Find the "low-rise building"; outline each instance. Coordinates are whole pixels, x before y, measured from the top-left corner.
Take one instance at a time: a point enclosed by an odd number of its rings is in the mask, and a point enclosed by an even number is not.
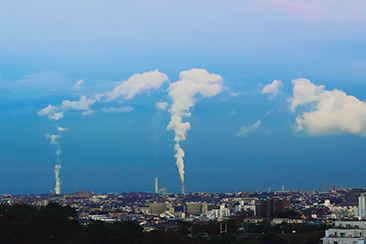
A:
[[[365,244],[366,242],[366,221],[335,221],[335,227],[328,230],[326,230],[324,239],[323,237],[322,239],[322,243],[325,244]]]
[[[243,198],[239,200],[237,205],[235,205],[235,212],[242,211],[242,210],[247,211],[252,211],[255,216],[256,214],[256,198]]]
[[[230,209],[225,206],[225,204],[221,204],[219,209],[213,209],[208,211],[207,218],[213,220],[217,220],[221,221],[230,216]]]
[[[304,224],[305,222],[305,220],[301,218],[273,218],[272,220],[272,224],[274,224],[278,225],[283,223],[292,224]]]

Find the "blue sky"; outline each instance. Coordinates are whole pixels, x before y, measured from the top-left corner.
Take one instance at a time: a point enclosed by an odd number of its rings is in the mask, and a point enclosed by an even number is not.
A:
[[[366,118],[365,97],[366,85],[366,4],[362,0],[340,1],[259,0],[253,1],[230,1],[223,1],[92,1],[60,1],[46,2],[2,1],[0,13],[0,193],[44,193],[55,189],[54,167],[61,161],[62,192],[72,192],[75,188],[100,192],[153,191],[154,176],[171,192],[179,192],[181,182],[176,163],[174,146],[178,144],[184,152],[184,178],[187,191],[225,192],[229,191],[279,189],[283,183],[287,189],[317,189],[324,182],[331,186],[335,182],[341,187],[364,187]],[[54,145],[46,134],[59,135]],[[58,147],[63,151],[60,155],[54,155]],[[58,127],[68,128],[59,132]],[[171,129],[166,130],[172,120]]]

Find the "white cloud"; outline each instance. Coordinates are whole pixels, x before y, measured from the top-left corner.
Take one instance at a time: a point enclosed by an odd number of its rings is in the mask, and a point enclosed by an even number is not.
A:
[[[76,101],[64,100],[60,106],[57,106],[49,105],[38,112],[37,114],[41,116],[47,115],[49,119],[56,120],[62,119],[64,115],[64,111],[69,110],[67,109],[81,110],[85,110],[85,112],[83,112],[83,115],[87,115],[93,113],[93,112],[90,108],[90,106],[94,104],[97,101],[94,99],[87,99],[86,96],[81,96],[79,100],[80,101]]]
[[[291,111],[294,111],[297,106],[302,105],[308,104],[314,102],[319,101],[321,97],[321,95],[324,91],[325,87],[324,85],[318,86],[315,85],[308,80],[303,78],[299,78],[292,81],[293,87],[293,97],[288,101],[291,102]]]
[[[238,137],[246,137],[250,134],[254,133],[255,132],[259,129],[260,126],[262,121],[260,120],[257,121],[253,124],[250,126],[244,126],[246,125],[241,126],[239,130],[236,135]]]
[[[315,105],[310,112],[305,112],[296,118],[297,130],[306,132],[313,135],[346,133],[366,135],[366,102],[360,100],[353,96],[349,95],[342,91],[337,90],[326,91],[324,86],[317,86],[305,79],[298,79],[293,81],[293,98],[290,100],[292,103],[291,107],[294,111],[297,106],[305,105],[311,103]]]
[[[63,118],[63,114],[62,112],[58,112],[58,108],[57,107],[50,104],[49,105],[41,110],[37,113],[40,117],[41,116],[47,115],[49,119],[55,120],[59,120],[59,119]]]
[[[80,101],[74,101],[64,100],[61,105],[60,108],[62,109],[66,109],[70,108],[76,110],[89,110],[89,107],[95,103],[96,101],[96,100],[91,98],[89,99],[86,98],[86,96],[81,96],[79,100]]]
[[[64,117],[64,116],[63,112],[58,112],[54,114],[52,115],[54,116],[48,117],[54,120],[58,120]]]
[[[262,92],[260,93],[265,94],[278,95],[280,92],[280,90],[283,86],[283,82],[282,84],[281,80],[274,80],[273,82],[263,87]]]
[[[47,115],[49,119],[57,120],[62,118],[64,112],[70,109],[79,110],[83,110],[82,115],[88,115],[95,112],[89,107],[97,102],[110,101],[118,98],[122,96],[126,100],[132,99],[135,95],[152,90],[153,89],[157,89],[161,87],[163,83],[168,81],[167,75],[159,72],[158,70],[153,70],[155,71],[145,72],[141,74],[135,74],[130,77],[127,81],[120,82],[113,90],[103,93],[96,94],[92,97],[88,98],[85,96],[81,96],[79,100],[77,101],[64,100],[59,106],[47,105],[49,106],[39,111],[38,114],[39,116]],[[130,112],[132,107],[126,108],[105,108],[104,111],[113,112],[115,113],[120,112]],[[83,82],[83,80],[78,80],[73,88],[78,89]],[[1,82],[0,85],[5,84],[5,82]]]
[[[61,131],[66,131],[69,129],[62,127],[58,126],[57,129],[57,130],[63,132]]]
[[[169,106],[168,102],[157,102],[156,105],[156,109],[161,110],[165,110],[163,111],[167,110],[168,104]]]
[[[163,83],[168,81],[168,78],[166,74],[160,73],[157,69],[149,72],[145,72],[141,74],[135,74],[130,77],[127,81],[120,82],[120,84],[116,86],[113,90],[105,94],[108,100],[112,100],[117,98],[121,96],[126,100],[132,99],[136,95],[152,89],[157,89],[161,87]]]
[[[128,106],[125,106],[121,107],[108,107],[102,108],[102,111],[105,113],[122,113],[131,112],[133,109],[133,107]]]
[[[74,87],[74,89],[80,89],[81,85],[83,84],[84,80],[81,80],[77,81]]]

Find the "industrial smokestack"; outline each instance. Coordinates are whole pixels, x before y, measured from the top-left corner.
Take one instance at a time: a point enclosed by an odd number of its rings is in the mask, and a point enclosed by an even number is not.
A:
[[[155,192],[157,195],[158,191],[158,179],[156,176],[155,181]]]
[[[182,184],[182,193],[184,196],[185,192],[185,186],[186,185]]]

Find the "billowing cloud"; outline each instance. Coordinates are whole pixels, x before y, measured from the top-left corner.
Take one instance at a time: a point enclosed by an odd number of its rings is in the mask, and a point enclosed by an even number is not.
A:
[[[283,86],[283,82],[282,84],[281,80],[274,80],[273,82],[263,87],[262,92],[260,93],[265,94],[269,94],[274,95],[274,96],[279,94],[280,90]]]
[[[174,140],[176,144],[175,144],[174,148],[176,152],[175,156],[177,160],[176,161],[182,183],[184,182],[184,152],[180,145],[180,142],[186,139],[186,134],[190,127],[190,122],[183,122],[183,117],[190,117],[190,110],[195,104],[195,95],[199,94],[202,97],[212,97],[224,90],[222,77],[216,74],[212,74],[203,69],[193,69],[180,72],[180,80],[169,85],[169,95],[172,99],[172,103],[169,111],[171,115],[171,119],[167,127],[168,130],[174,130],[175,134]]]
[[[294,111],[296,107],[312,103],[314,104],[310,112],[305,112],[296,118],[297,130],[306,132],[313,135],[346,133],[366,135],[366,102],[360,100],[353,96],[349,95],[342,91],[336,89],[331,91],[325,90],[325,86],[317,86],[305,79],[298,79],[293,81],[293,97],[290,101],[291,103],[291,109]]]
[[[131,112],[133,109],[133,107],[127,106],[124,106],[120,107],[108,107],[102,108],[102,111],[105,113],[122,113]]]
[[[308,104],[316,101],[320,101],[321,95],[324,91],[325,87],[324,85],[318,86],[315,85],[308,80],[303,78],[300,78],[292,81],[293,87],[293,96],[294,97],[289,100],[291,103],[291,111],[294,111],[297,106],[302,105]]]
[[[238,137],[246,137],[250,134],[254,133],[255,132],[259,129],[260,126],[262,121],[260,119],[253,124],[249,126],[244,126],[246,125],[241,126],[239,130],[236,135]]]
[[[135,74],[130,77],[127,81],[120,82],[113,90],[105,93],[100,93],[88,98],[85,96],[81,96],[80,99],[75,101],[65,100],[59,106],[49,105],[38,112],[38,115],[42,116],[47,115],[49,119],[56,120],[63,118],[64,112],[71,109],[76,110],[81,110],[83,115],[88,115],[94,113],[94,112],[90,107],[97,102],[104,102],[113,100],[122,97],[126,100],[132,99],[135,95],[152,90],[153,89],[157,89],[161,87],[163,83],[168,81],[167,75],[159,72],[158,70],[153,70],[155,71],[145,72],[141,74]],[[115,112],[113,113],[122,112],[131,112],[131,107],[125,106],[121,108],[105,108],[103,112]],[[79,87],[84,82],[81,80],[76,83],[75,88]]]
[[[141,74],[135,74],[130,77],[127,81],[123,81],[119,84],[111,91],[106,93],[105,95],[108,100],[113,100],[117,98],[122,96],[126,100],[132,99],[135,95],[140,94],[148,90],[157,89],[161,87],[163,83],[168,81],[168,78],[166,74],[160,73],[157,69],[149,72],[145,72]]]
[[[161,110],[165,110],[163,111],[167,110],[168,104],[169,106],[168,102],[157,102],[156,105],[156,109]]]

